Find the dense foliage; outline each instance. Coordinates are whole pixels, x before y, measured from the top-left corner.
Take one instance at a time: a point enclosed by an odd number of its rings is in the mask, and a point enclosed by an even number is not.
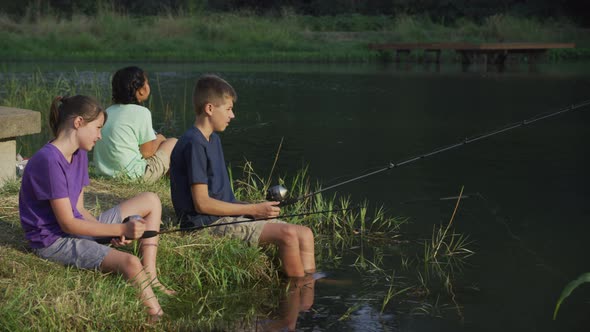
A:
[[[434,21],[452,22],[460,18],[479,20],[499,13],[528,17],[547,18],[568,17],[577,23],[586,26],[590,26],[590,17],[584,14],[590,11],[590,2],[583,0],[538,0],[534,1],[518,0],[442,0],[362,0],[249,0],[128,0],[112,1],[80,0],[24,0],[20,1],[0,0],[1,11],[6,14],[19,16],[30,15],[41,15],[51,11],[66,15],[76,12],[88,14],[95,13],[101,6],[114,7],[129,14],[146,15],[160,14],[164,12],[186,12],[250,10],[262,13],[280,12],[288,9],[299,14],[316,16],[321,15],[353,14],[376,15],[425,15]]]

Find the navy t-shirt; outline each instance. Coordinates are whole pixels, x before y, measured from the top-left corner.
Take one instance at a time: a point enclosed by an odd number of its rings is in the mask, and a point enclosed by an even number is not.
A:
[[[187,227],[205,225],[210,224],[221,217],[201,214],[195,210],[191,193],[191,185],[196,184],[207,184],[209,197],[226,202],[236,202],[230,183],[220,138],[216,133],[212,133],[208,142],[198,128],[192,127],[183,134],[175,145],[171,155],[170,173],[171,193],[172,202],[177,216],[181,222],[181,227]]]

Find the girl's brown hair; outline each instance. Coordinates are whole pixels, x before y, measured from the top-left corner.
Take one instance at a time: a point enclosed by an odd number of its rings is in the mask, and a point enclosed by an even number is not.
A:
[[[70,97],[64,96],[59,96],[55,97],[51,105],[49,119],[49,124],[54,136],[57,137],[67,120],[74,118],[78,116],[82,117],[86,123],[93,121],[98,118],[101,113],[104,115],[104,121],[106,124],[107,114],[100,104],[95,99],[91,97],[80,95]]]

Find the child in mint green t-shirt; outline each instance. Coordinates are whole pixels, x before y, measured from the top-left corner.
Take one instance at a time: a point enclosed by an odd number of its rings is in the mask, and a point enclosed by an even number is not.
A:
[[[155,132],[152,123],[151,112],[141,104],[149,98],[150,88],[147,75],[142,69],[133,66],[118,70],[112,78],[112,95],[114,104],[106,110],[110,120],[102,130],[103,139],[97,143],[94,153],[94,162],[97,170],[100,174],[112,177],[124,175],[133,178],[141,178],[149,182],[155,181],[168,172],[170,163],[170,154],[176,143],[176,138],[167,138]]]

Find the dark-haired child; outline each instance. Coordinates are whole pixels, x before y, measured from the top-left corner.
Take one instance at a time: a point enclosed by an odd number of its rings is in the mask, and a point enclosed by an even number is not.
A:
[[[97,143],[94,153],[94,163],[99,174],[112,177],[123,175],[133,178],[141,178],[148,182],[154,182],[168,172],[171,152],[177,140],[176,138],[167,138],[160,134],[156,134],[152,124],[151,112],[141,104],[149,98],[150,88],[147,75],[143,70],[134,66],[119,69],[112,78],[112,99],[114,104],[106,109],[110,120],[103,129],[103,139]]]
[[[220,139],[218,132],[223,132],[234,117],[233,104],[238,97],[229,83],[215,75],[204,75],[197,81],[193,94],[193,103],[196,114],[194,125],[181,137],[172,152],[170,174],[172,201],[177,215],[181,221],[181,227],[188,228],[197,226],[236,221],[245,219],[237,216],[249,215],[258,218],[273,218],[278,216],[280,211],[279,202],[265,202],[254,204],[243,204],[236,201],[230,184]],[[234,237],[247,242],[252,245],[265,245],[272,244],[278,247],[283,270],[288,277],[299,277],[315,272],[314,239],[313,233],[308,227],[290,224],[274,219],[213,227],[209,229],[215,234]]]
[[[156,287],[167,293],[172,293],[158,281],[156,269],[158,237],[139,240],[141,260],[135,256],[95,242],[94,237],[113,237],[112,244],[116,246],[128,244],[131,239],[140,238],[145,230],[159,230],[161,219],[161,204],[158,196],[152,193],[142,193],[106,211],[96,218],[84,207],[84,187],[89,184],[87,153],[101,137],[101,129],[108,118],[105,111],[94,99],[84,96],[56,97],[51,105],[50,126],[55,137],[32,156],[24,170],[19,198],[19,209],[22,228],[33,252],[43,258],[63,264],[85,269],[98,269],[104,272],[120,273],[140,289],[140,297],[152,319],[162,315],[162,310],[152,288]],[[123,217],[137,214],[141,218],[122,223]]]

